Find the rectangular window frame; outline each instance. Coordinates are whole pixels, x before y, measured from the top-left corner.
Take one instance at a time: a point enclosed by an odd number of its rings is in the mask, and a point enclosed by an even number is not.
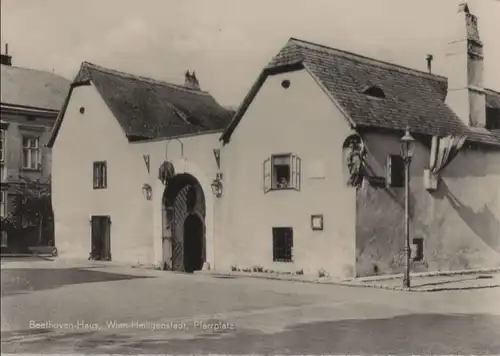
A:
[[[100,189],[106,189],[107,187],[107,161],[97,161],[93,162],[93,189],[97,190]]]
[[[0,217],[6,217],[8,213],[7,208],[7,203],[8,195],[6,190],[1,190],[0,195]]]
[[[276,153],[278,154],[273,154],[263,162],[263,180],[264,192],[266,193],[270,191],[285,190],[293,190],[300,191],[301,187],[301,158],[297,154],[291,153]],[[287,187],[280,186],[276,180],[275,160],[285,158],[289,159],[289,181]]]
[[[0,131],[0,164],[2,164],[2,166],[5,162],[6,152],[6,130],[3,128],[1,128]]]
[[[21,153],[22,169],[25,170],[37,171],[41,170],[42,166],[42,162],[41,161],[42,157],[40,145],[40,136],[34,135],[30,135],[22,134],[22,148]],[[31,145],[31,142],[34,142],[34,145]]]
[[[286,263],[294,263],[293,254],[293,227],[272,227],[272,244],[273,258],[273,262]],[[289,233],[288,241],[286,235],[278,233],[285,230]],[[284,241],[280,243],[279,238],[284,238]],[[282,244],[284,246],[278,246]]]
[[[405,184],[405,167],[404,160],[402,156],[398,154],[391,154],[387,156],[386,175],[386,186],[394,188],[404,188]],[[401,171],[398,175],[400,180],[396,180],[396,175],[395,170],[400,167]]]

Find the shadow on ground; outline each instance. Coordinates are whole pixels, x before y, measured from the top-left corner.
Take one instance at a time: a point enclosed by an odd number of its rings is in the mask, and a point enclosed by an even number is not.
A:
[[[152,331],[148,338],[128,337],[121,335],[111,335],[97,332],[60,335],[54,338],[18,344],[8,343],[2,345],[3,352],[35,352],[108,353],[130,354],[145,353],[169,353],[173,354],[200,353],[223,353],[246,354],[253,353],[266,354],[270,353],[291,354],[472,354],[500,354],[500,316],[477,314],[455,314],[451,315],[437,314],[412,314],[383,319],[363,319],[299,324],[291,327],[282,332],[273,334],[265,334],[258,331],[246,330],[243,325],[236,325],[236,331],[232,333],[215,333],[180,339],[166,339]]]
[[[95,271],[90,271],[78,268],[60,269],[40,269],[5,269],[1,271],[1,297],[12,295],[28,293],[34,291],[52,289],[66,285],[112,281],[127,280],[139,278],[154,278],[156,277],[136,276]]]

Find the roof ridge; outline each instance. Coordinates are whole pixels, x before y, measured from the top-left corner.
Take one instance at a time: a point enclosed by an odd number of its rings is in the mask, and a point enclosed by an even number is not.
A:
[[[370,57],[347,51],[316,43],[292,37],[288,41],[298,42],[299,47],[300,43],[314,46],[319,47],[325,50],[335,51],[339,55],[350,58],[355,60],[367,62],[374,64],[382,65],[401,72],[408,73],[431,79],[445,81],[447,80],[447,77],[435,74],[431,74],[423,71],[389,62],[380,60]]]
[[[175,89],[199,95],[208,96],[212,96],[209,92],[201,90],[196,89],[191,89],[182,85],[171,83],[164,81],[148,77],[136,75],[125,72],[103,67],[99,65],[87,61],[83,61],[81,67],[85,67],[112,75],[133,80],[144,82],[151,84],[165,86]]]

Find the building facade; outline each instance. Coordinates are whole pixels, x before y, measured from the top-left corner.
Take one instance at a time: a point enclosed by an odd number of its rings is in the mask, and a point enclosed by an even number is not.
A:
[[[11,57],[7,54],[2,54],[1,73],[1,102],[0,106],[1,120],[1,156],[1,215],[3,219],[15,213],[16,200],[25,188],[33,190],[50,190],[51,162],[51,154],[50,149],[46,147],[50,134],[68,90],[70,81],[52,73],[13,66]],[[16,241],[9,241],[7,234],[2,234],[2,246],[5,251],[9,246],[18,245]]]
[[[482,76],[483,59],[476,18],[464,4],[457,13],[456,36],[447,49],[450,72],[447,78],[292,38],[266,66],[232,118],[207,93],[200,91],[195,74],[186,73],[185,87],[142,78],[83,63],[49,143],[53,150],[53,201],[58,248],[61,256],[119,260],[190,272],[204,268],[220,270],[252,269],[347,278],[401,272],[403,267],[404,189],[399,141],[408,125],[416,141],[416,154],[411,166],[410,227],[413,271],[450,270],[500,266],[500,93],[484,88]]]

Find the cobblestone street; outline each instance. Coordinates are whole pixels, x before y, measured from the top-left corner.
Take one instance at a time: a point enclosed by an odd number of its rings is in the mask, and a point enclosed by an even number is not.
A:
[[[5,267],[2,271],[2,352],[87,353],[359,353],[364,354],[441,353],[480,354],[500,352],[500,288],[464,291],[421,293],[396,292],[384,290],[243,278],[217,278],[212,276],[180,274],[115,266],[102,268],[56,268],[52,262],[37,262],[36,269]]]

